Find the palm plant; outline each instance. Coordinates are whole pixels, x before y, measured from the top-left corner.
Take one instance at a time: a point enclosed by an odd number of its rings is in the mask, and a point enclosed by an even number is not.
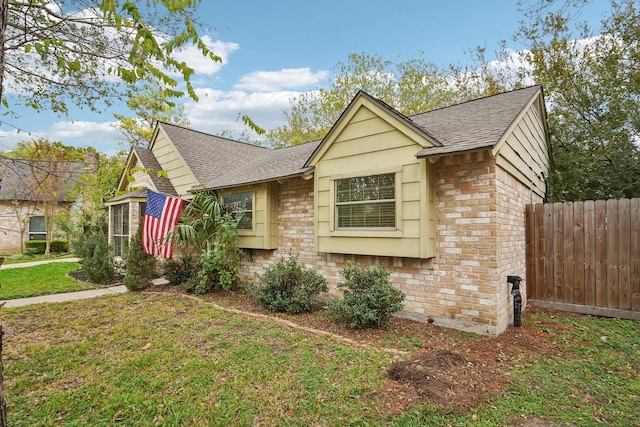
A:
[[[237,231],[237,226],[242,216],[242,212],[231,212],[223,206],[217,194],[210,192],[202,192],[197,194],[183,211],[178,225],[173,233],[169,236],[180,249],[184,256],[197,258],[195,268],[183,285],[187,291],[197,293],[204,293],[220,289],[230,289],[234,287],[238,279],[238,273],[242,255],[242,251],[236,246],[238,236]]]
[[[181,250],[183,254],[198,255],[211,249],[218,235],[224,213],[224,209],[218,194],[211,192],[198,192],[184,209],[180,218],[179,224],[169,237]]]

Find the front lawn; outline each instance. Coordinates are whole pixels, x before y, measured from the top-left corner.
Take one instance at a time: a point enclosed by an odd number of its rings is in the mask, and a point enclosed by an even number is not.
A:
[[[1,309],[4,328],[5,391],[11,426],[73,425],[78,426],[126,425],[199,426],[343,426],[347,425],[448,426],[558,426],[637,425],[637,409],[640,404],[640,323],[528,309],[524,314],[522,328],[512,328],[497,338],[476,336],[394,317],[391,328],[354,331],[332,322],[322,310],[302,315],[269,315],[233,293],[212,294],[201,298],[175,294],[130,294],[41,306]],[[400,371],[414,373],[406,382],[388,379],[389,367],[408,361]],[[249,313],[223,309],[224,304]]]
[[[61,262],[59,263],[51,263],[29,267],[6,269],[0,268],[0,300],[4,300],[67,292],[77,291],[96,288],[93,284],[78,281],[67,274],[72,271],[78,270],[79,266],[77,262]]]

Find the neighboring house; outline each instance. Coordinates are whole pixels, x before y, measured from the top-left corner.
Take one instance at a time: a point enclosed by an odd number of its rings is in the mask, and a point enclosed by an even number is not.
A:
[[[62,190],[56,194],[57,211],[70,210],[74,202],[68,201],[67,187],[80,179],[85,167],[85,163],[66,161],[49,162],[45,160],[23,159],[16,159],[0,156],[0,252],[21,252],[25,240],[46,240],[47,226],[45,221],[44,200],[51,196],[43,193],[51,191],[53,182],[62,183]],[[65,236],[57,236],[53,237],[67,238]]]
[[[266,267],[291,254],[298,254],[300,261],[320,273],[330,282],[330,295],[336,295],[341,270],[350,259],[366,266],[381,266],[390,270],[392,283],[407,295],[402,316],[484,334],[500,334],[514,318],[507,275],[525,276],[525,205],[544,201],[549,164],[549,140],[542,87],[534,86],[408,117],[363,92],[358,93],[323,140],[280,149],[267,149],[159,122],[148,150],[136,148],[130,154],[127,167],[140,171],[132,178],[123,172],[118,191],[144,187],[188,199],[199,189],[217,190],[225,201],[247,201],[249,220],[241,224],[239,246],[252,250],[252,255],[243,265],[241,274],[251,281]],[[145,189],[110,200],[111,241],[118,248],[118,239],[131,236],[139,224],[145,200]]]

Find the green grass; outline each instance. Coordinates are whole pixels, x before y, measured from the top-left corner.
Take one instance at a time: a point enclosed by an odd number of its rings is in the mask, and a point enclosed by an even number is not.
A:
[[[375,349],[355,349],[327,337],[303,332],[269,321],[221,311],[197,299],[155,295],[129,294],[98,299],[2,310],[4,329],[5,390],[11,426],[42,426],[55,425],[92,426],[124,425],[201,426],[310,426],[385,426],[482,426],[527,425],[527,420],[538,419],[555,426],[638,426],[637,409],[640,403],[640,326],[638,322],[575,316],[538,314],[526,318],[527,323],[551,335],[562,355],[541,355],[514,362],[511,374],[513,381],[502,394],[491,397],[468,413],[441,409],[428,404],[415,405],[393,415],[380,409],[375,399],[384,382],[386,369],[393,360],[391,355]],[[408,336],[398,346],[408,348],[418,345],[414,337]]]
[[[73,278],[67,275],[67,273],[78,269],[78,263],[74,262],[64,262],[45,264],[36,266],[10,269],[4,269],[0,268],[0,300],[30,297],[48,294],[77,291],[96,288],[96,286],[90,283],[80,282]]]

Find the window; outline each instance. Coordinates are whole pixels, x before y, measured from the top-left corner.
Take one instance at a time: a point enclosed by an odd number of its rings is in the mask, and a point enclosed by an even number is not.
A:
[[[253,230],[253,192],[240,192],[238,193],[227,194],[223,196],[224,205],[230,208],[232,212],[243,212],[243,216],[238,225],[239,230]]]
[[[395,173],[390,173],[335,180],[336,217],[338,229],[354,229],[358,228],[367,229],[396,229]]]
[[[112,222],[113,244],[114,255],[116,256],[125,257],[128,246],[129,234],[129,207],[128,202],[124,204],[116,205],[112,206]]]
[[[29,240],[46,240],[46,225],[44,216],[32,216],[29,218],[28,237]]]

